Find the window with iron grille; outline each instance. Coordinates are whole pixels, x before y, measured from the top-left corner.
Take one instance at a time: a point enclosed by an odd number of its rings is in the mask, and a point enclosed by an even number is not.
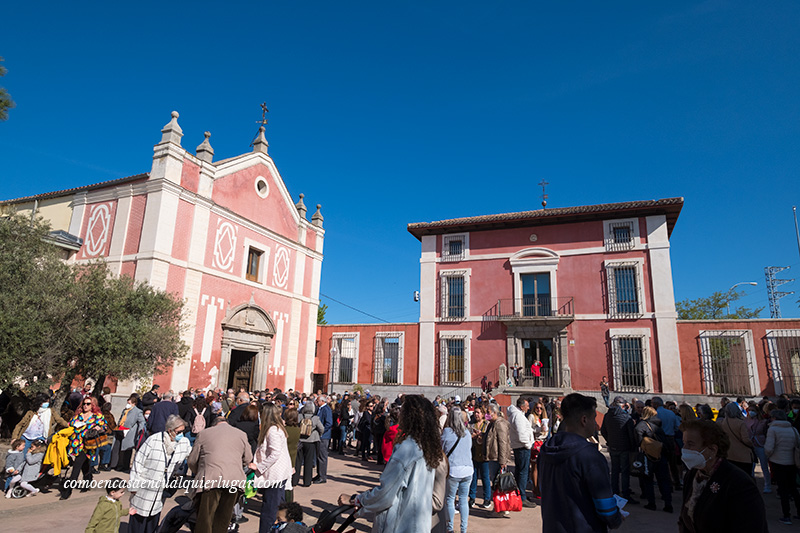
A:
[[[605,246],[607,251],[618,251],[629,250],[633,248],[635,244],[636,230],[636,219],[630,219],[626,220],[621,220],[609,221],[605,223]]]
[[[359,333],[343,333],[341,334],[334,334],[332,339],[331,370],[330,381],[333,383],[355,383],[357,378]]]
[[[443,235],[442,246],[441,260],[446,262],[460,261],[466,259],[467,239],[466,234],[460,234],[456,235]]]
[[[619,335],[612,337],[613,375],[613,389],[622,392],[649,392],[651,383],[647,348],[648,340],[645,335]]]
[[[608,310],[610,318],[637,318],[642,315],[641,288],[640,262],[614,262],[606,264],[606,270],[608,286]]]
[[[384,384],[397,385],[402,383],[403,367],[403,355],[404,333],[400,332],[394,333],[377,333],[375,339],[375,347],[373,363],[374,369],[374,383],[379,384]]]
[[[770,357],[771,369],[776,389],[776,394],[787,394],[795,396],[800,394],[800,330],[769,330],[766,336]]]
[[[467,316],[467,271],[448,271],[441,274],[440,283],[442,301],[441,312],[441,317],[449,319],[459,319]]]
[[[440,385],[462,385],[468,382],[469,378],[468,343],[468,336],[460,334],[456,335],[449,334],[440,336]]]
[[[754,363],[751,348],[751,332],[747,330],[721,330],[717,331],[701,331],[699,337],[701,353],[701,363],[706,394],[722,394],[736,396],[751,396],[755,394]]]

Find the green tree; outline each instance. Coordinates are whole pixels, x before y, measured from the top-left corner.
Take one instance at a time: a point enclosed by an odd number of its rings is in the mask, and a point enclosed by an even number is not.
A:
[[[64,398],[75,377],[92,378],[101,386],[107,374],[124,380],[145,377],[163,370],[186,355],[187,347],[180,339],[182,302],[173,295],[156,289],[125,276],[119,278],[112,276],[106,264],[102,262],[69,266],[60,259],[58,249],[47,242],[49,228],[46,223],[16,216],[0,220],[0,389],[14,383],[25,384],[31,391],[42,390],[56,384],[61,386],[57,397]]]
[[[704,320],[745,319],[758,318],[764,307],[754,309],[743,307],[734,308],[731,313],[727,313],[731,304],[743,296],[744,292],[730,291],[725,292],[714,292],[708,297],[700,298],[693,300],[684,300],[676,303],[676,309],[678,313],[678,318],[685,320]]]
[[[317,320],[317,324],[320,325],[327,325],[327,322],[325,316],[328,308],[326,304],[322,304],[318,307]]]
[[[4,121],[8,119],[8,110],[15,107],[15,103],[14,103],[6,89],[0,86],[0,121]],[[7,73],[7,69],[1,65],[4,59],[0,56],[0,77],[3,77]]]

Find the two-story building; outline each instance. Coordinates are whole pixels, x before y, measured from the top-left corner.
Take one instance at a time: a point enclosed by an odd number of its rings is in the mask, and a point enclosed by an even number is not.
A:
[[[244,387],[251,391],[270,387],[311,389],[324,234],[319,204],[309,222],[302,193],[295,204],[269,153],[262,126],[249,153],[214,162],[209,132],[193,154],[181,147],[182,131],[175,111],[169,123],[163,128],[161,141],[155,145],[152,166],[149,172],[92,185],[0,202],[2,211],[41,216],[52,223],[54,242],[63,248],[68,261],[105,260],[115,275],[125,274],[185,299],[186,327],[182,338],[190,348],[190,356],[164,374],[153,376],[162,389],[184,390],[189,387]],[[117,392],[128,392],[137,384],[121,384]]]

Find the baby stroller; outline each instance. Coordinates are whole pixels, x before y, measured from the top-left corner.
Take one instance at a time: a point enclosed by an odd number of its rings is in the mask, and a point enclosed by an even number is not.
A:
[[[342,533],[355,533],[356,529],[352,528],[349,530],[346,529],[356,520],[356,511],[353,505],[343,505],[332,509],[322,511],[318,520],[317,524],[312,527],[312,533],[331,533],[335,532]],[[353,511],[342,523],[338,529],[333,529],[338,518],[349,510]]]
[[[37,489],[42,493],[46,493],[49,492],[49,487],[53,480],[53,476],[49,474],[50,467],[43,463],[40,467],[38,474],[35,480],[27,482],[32,486]],[[18,483],[11,489],[11,498],[18,499],[26,496],[30,493]],[[40,439],[35,441],[34,442],[34,446],[43,446],[47,441]]]

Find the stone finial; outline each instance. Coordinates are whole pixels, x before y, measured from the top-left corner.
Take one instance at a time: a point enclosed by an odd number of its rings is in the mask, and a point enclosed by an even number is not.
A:
[[[204,140],[196,149],[197,157],[201,160],[205,162],[211,163],[213,159],[214,151],[213,147],[210,144],[209,139],[211,134],[208,131],[204,133]]]
[[[324,218],[323,217],[321,213],[321,204],[317,204],[317,207],[316,205],[317,210],[316,211],[312,217],[312,224],[319,227],[322,227]]]
[[[305,219],[307,211],[307,207],[305,205],[303,201],[304,195],[305,194],[301,193],[299,195],[299,200],[295,206],[301,218]]]
[[[183,133],[181,128],[178,123],[179,113],[176,111],[172,111],[171,116],[172,117],[169,123],[165,125],[161,131],[162,133],[162,138],[160,144],[168,143],[172,143],[180,146]]]
[[[260,126],[258,134],[256,140],[252,142],[253,148],[253,152],[260,152],[268,155],[268,146],[269,146],[264,134],[265,130],[264,126]]]

